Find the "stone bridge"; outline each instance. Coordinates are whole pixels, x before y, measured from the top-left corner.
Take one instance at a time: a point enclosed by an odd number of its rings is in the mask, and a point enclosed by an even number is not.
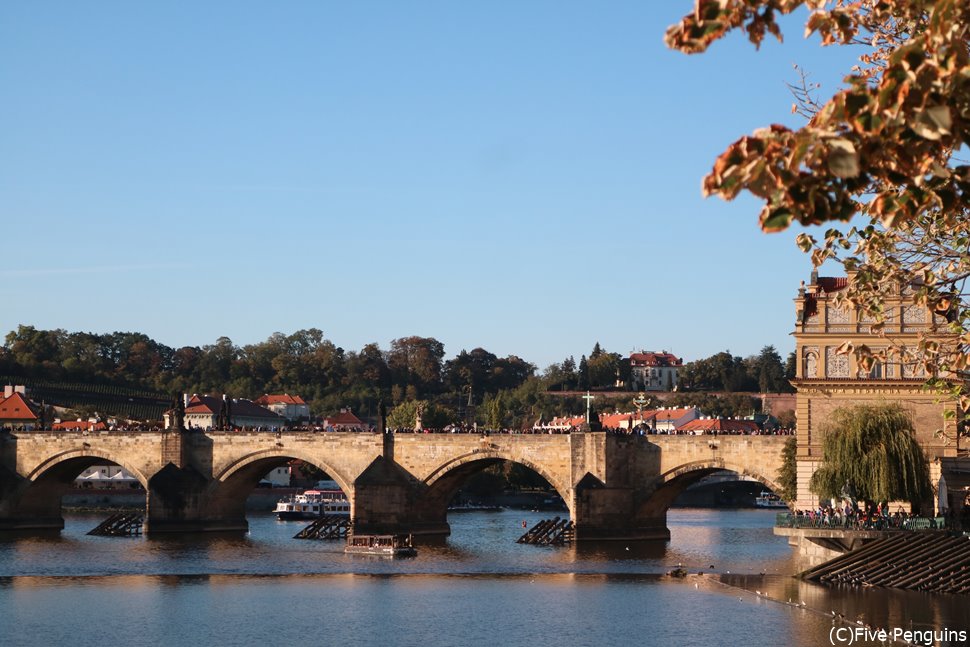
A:
[[[753,477],[775,490],[785,436],[627,436],[593,432],[553,435],[400,434],[281,432],[96,432],[92,433],[33,431],[0,434],[0,529],[62,529],[61,498],[78,474],[94,464],[117,463],[137,478],[146,490],[146,533],[246,530],[245,501],[262,476],[295,458],[319,467],[338,483],[350,500],[355,531],[362,533],[405,532],[432,535],[448,535],[447,505],[468,477],[500,461],[518,462],[543,476],[564,499],[575,524],[577,539],[669,539],[665,511],[688,485],[717,470],[728,469]]]

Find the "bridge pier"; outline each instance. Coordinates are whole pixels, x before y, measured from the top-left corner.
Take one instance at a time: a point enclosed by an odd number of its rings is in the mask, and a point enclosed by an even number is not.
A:
[[[636,491],[632,488],[603,488],[591,489],[579,487],[576,490],[576,502],[572,509],[575,529],[575,537],[577,541],[617,541],[670,540],[670,532],[666,525],[666,513],[653,517],[641,517],[637,513]]]
[[[381,456],[373,461],[355,481],[352,495],[354,532],[361,534],[411,534],[419,536],[447,537],[451,533],[446,518],[447,501],[443,506],[428,505],[428,487],[391,459]]]
[[[237,498],[217,495],[216,484],[191,467],[178,468],[173,463],[169,463],[149,480],[147,511],[145,525],[145,534],[154,534],[196,532],[245,531],[249,528],[245,512],[245,497]]]
[[[26,478],[15,470],[16,442],[9,434],[0,434],[0,531],[60,531],[65,525],[61,510],[61,497],[69,489],[75,475],[73,470],[87,467],[84,459],[73,458],[56,465],[40,478],[33,480]]]

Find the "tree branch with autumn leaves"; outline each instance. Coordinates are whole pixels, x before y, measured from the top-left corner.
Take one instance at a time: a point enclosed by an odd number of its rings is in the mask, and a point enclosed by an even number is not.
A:
[[[970,1],[956,0],[696,0],[694,11],[666,31],[667,46],[690,54],[703,52],[715,41],[733,31],[743,31],[757,48],[768,35],[783,39],[778,17],[806,9],[805,36],[818,35],[823,46],[851,46],[860,50],[857,64],[847,71],[842,88],[826,101],[793,109],[807,118],[801,129],[773,124],[735,140],[716,160],[712,170],[703,180],[703,193],[731,200],[745,190],[763,201],[759,221],[763,232],[783,231],[795,222],[806,226],[845,222],[818,235],[800,233],[796,242],[817,267],[830,259],[842,263],[854,279],[841,298],[880,323],[887,296],[911,291],[914,302],[929,307],[941,320],[940,330],[923,335],[911,358],[940,378],[933,384],[959,399],[964,413],[970,411],[970,398],[964,392],[962,375],[970,368],[970,339],[966,287],[970,268],[970,166],[958,156],[967,150],[970,122]],[[856,349],[857,357],[866,359],[868,348]]]

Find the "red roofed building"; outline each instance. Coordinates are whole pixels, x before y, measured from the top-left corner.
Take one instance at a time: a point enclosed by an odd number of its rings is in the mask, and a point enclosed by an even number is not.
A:
[[[30,430],[38,427],[41,421],[40,408],[27,400],[24,387],[5,386],[3,397],[0,400],[0,428],[26,430]]]
[[[704,418],[690,421],[677,429],[677,433],[682,434],[702,435],[709,434],[750,434],[758,432],[760,430],[758,426],[754,421],[747,420]]]
[[[686,424],[691,421],[698,419],[701,415],[700,409],[693,407],[685,408],[664,408],[657,410],[649,410],[643,412],[643,420],[655,433],[672,433],[681,426]]]
[[[665,351],[658,353],[641,351],[630,354],[630,388],[634,390],[651,391],[673,391],[677,384],[677,370],[683,363],[681,359]]]
[[[100,431],[107,430],[107,425],[102,421],[95,422],[88,420],[75,420],[73,421],[64,421],[55,423],[50,427],[55,431]]]
[[[186,429],[212,430],[216,428],[224,406],[228,406],[228,411],[231,425],[237,428],[278,429],[284,426],[285,420],[277,414],[262,407],[249,400],[203,395],[192,395],[185,405],[184,424]],[[164,414],[166,428],[174,427],[173,410]]]
[[[533,432],[539,432],[562,433],[568,432],[571,430],[577,429],[586,422],[585,416],[566,416],[562,417],[553,417],[551,421],[547,422],[537,421],[533,426]]]
[[[672,433],[678,426],[701,416],[700,410],[695,407],[684,408],[648,410],[630,413],[632,426],[636,428],[642,426],[655,433]]]
[[[299,396],[292,396],[288,394],[276,395],[272,395],[266,394],[255,400],[254,403],[267,409],[286,419],[288,421],[297,421],[310,419],[310,409],[306,402]]]
[[[339,413],[331,415],[324,419],[324,426],[329,431],[358,431],[366,429],[367,425],[362,421],[348,409],[342,409]]]
[[[604,429],[629,429],[634,425],[633,421],[636,416],[636,413],[618,413],[608,414],[604,413],[599,415],[600,423]]]

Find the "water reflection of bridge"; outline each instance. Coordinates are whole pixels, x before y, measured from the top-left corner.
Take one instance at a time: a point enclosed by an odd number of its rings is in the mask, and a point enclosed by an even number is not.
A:
[[[150,533],[246,529],[245,499],[265,473],[295,458],[318,467],[331,476],[351,500],[354,526],[360,532],[412,532],[418,534],[448,534],[447,505],[455,493],[472,475],[503,460],[521,464],[540,474],[562,496],[576,525],[576,539],[669,538],[665,512],[684,489],[703,477],[725,468],[754,478],[774,490],[785,436],[625,436],[598,432],[551,435],[394,434],[286,432],[103,432],[84,435],[74,432],[31,431],[0,435],[0,529],[62,528],[60,499],[65,487],[85,468],[108,461],[120,465],[137,478],[147,491],[146,531]]]

